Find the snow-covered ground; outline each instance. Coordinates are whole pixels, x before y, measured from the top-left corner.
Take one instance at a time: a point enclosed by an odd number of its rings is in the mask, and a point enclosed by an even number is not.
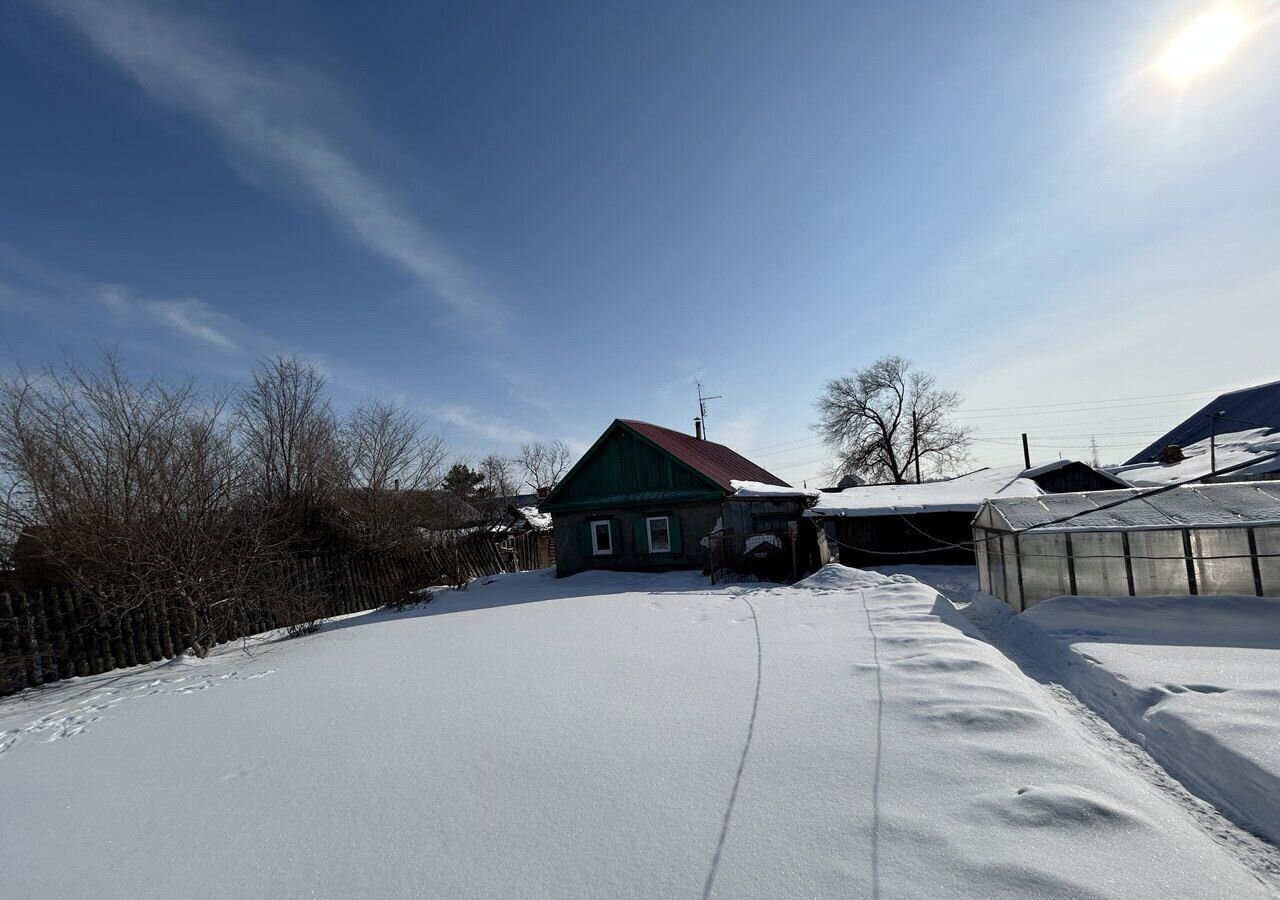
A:
[[[1109,598],[1067,596],[1048,600],[1015,617],[1007,605],[977,590],[972,571],[965,567],[935,566],[900,568],[926,581],[967,607],[966,613],[1037,664],[1042,674],[1064,685],[1126,737],[1145,748],[1169,773],[1242,826],[1280,845],[1280,600],[1228,596]]]
[[[1006,626],[1021,644],[1047,663],[1059,680],[1127,736],[1144,746],[1169,772],[1242,825],[1280,845],[1280,599],[1218,597],[1114,598],[1061,597],[1032,608]]]
[[[29,898],[177,896],[246,897],[911,897],[1246,898],[1269,896],[1258,880],[1175,802],[1130,770],[976,632],[937,592],[910,578],[828,567],[798,587],[710,586],[696,576],[587,573],[560,581],[545,573],[500,577],[402,614],[378,612],[346,617],[312,637],[256,645],[252,659],[229,647],[206,661],[185,660],[61,684],[0,703],[0,883],[6,896]]]

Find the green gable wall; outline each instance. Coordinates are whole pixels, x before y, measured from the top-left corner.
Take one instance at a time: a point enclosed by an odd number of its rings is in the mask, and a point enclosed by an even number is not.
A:
[[[616,422],[540,507],[549,512],[607,506],[620,506],[713,499],[722,497],[724,492],[720,487],[687,467],[679,461],[620,424]]]

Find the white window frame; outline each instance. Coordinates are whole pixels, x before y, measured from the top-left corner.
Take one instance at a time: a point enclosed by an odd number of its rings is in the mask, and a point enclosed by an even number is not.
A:
[[[649,553],[672,553],[670,520],[670,516],[653,516],[646,518],[646,533]],[[652,524],[656,521],[662,521],[666,523],[667,529],[667,546],[663,549],[656,549],[654,545]]]
[[[613,528],[610,519],[602,519],[600,520],[592,520],[590,524],[593,555],[614,555],[616,550],[613,546]],[[597,526],[604,525],[609,536],[609,547],[605,549],[600,548],[598,539],[599,535]]]

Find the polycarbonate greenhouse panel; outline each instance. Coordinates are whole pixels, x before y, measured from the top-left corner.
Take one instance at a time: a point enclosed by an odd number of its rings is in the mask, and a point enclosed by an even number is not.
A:
[[[1044,535],[1024,534],[1019,539],[1024,604],[1028,606],[1059,596],[1069,595],[1071,591],[1069,574],[1066,558],[1066,540],[1063,534],[1048,534]]]
[[[1023,608],[1021,591],[1019,584],[1015,538],[1011,535],[1003,535],[1000,540],[1005,561],[1006,594],[1005,598],[1010,605],[1019,610]]]
[[[1230,529],[1192,529],[1190,533],[1198,590],[1202,594],[1235,594],[1251,596],[1256,593],[1247,529],[1234,528]]]
[[[1129,543],[1134,582],[1134,593],[1139,596],[1183,595],[1190,593],[1182,535],[1181,531],[1135,531],[1129,533]]]
[[[1254,529],[1259,568],[1263,585],[1263,596],[1280,598],[1280,527],[1259,527]]]
[[[1123,540],[1119,532],[1086,532],[1071,534],[1075,571],[1076,593],[1085,596],[1127,596],[1129,592],[1128,579],[1124,558]]]

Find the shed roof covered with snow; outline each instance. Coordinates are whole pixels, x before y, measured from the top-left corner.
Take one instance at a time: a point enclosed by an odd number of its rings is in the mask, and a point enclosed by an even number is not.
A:
[[[1034,533],[1053,533],[1069,531],[1158,530],[1280,524],[1280,483],[1276,482],[1187,485],[1153,494],[1148,490],[1107,491],[1066,494],[1047,494],[1034,497],[996,496],[983,505],[974,524],[999,531],[1021,531],[1034,528]]]
[[[1034,481],[1022,477],[1023,471],[1019,465],[986,468],[954,478],[917,484],[869,485],[848,488],[839,492],[822,493],[814,506],[806,515],[812,517],[868,517],[929,512],[976,512],[988,498],[1000,496],[1036,496],[1044,492]]]

